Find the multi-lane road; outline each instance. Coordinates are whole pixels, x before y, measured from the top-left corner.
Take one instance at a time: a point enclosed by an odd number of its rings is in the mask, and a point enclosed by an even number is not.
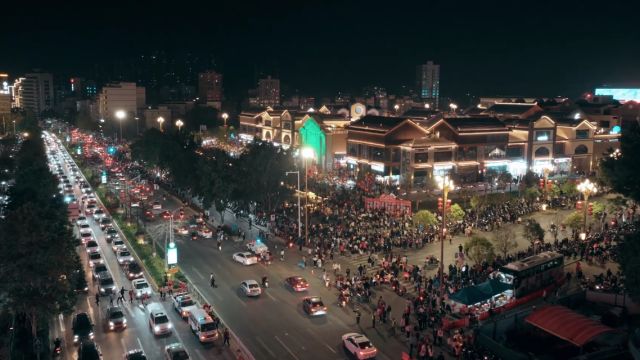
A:
[[[191,331],[187,323],[181,319],[173,309],[170,300],[160,301],[158,294],[152,295],[151,301],[159,304],[164,307],[173,325],[173,330],[170,335],[157,337],[152,334],[149,327],[146,312],[146,307],[136,301],[129,303],[127,294],[125,304],[121,306],[125,313],[128,327],[123,331],[111,332],[105,328],[105,312],[109,305],[109,297],[101,297],[99,305],[95,303],[96,283],[91,278],[91,274],[84,247],[80,246],[78,250],[81,254],[86,273],[89,286],[89,294],[81,296],[80,300],[76,307],[76,312],[88,312],[94,324],[95,341],[101,348],[104,359],[121,359],[126,351],[133,349],[143,349],[149,359],[159,359],[164,358],[164,347],[169,344],[179,342],[186,347],[192,359],[198,359],[202,360],[211,358],[230,359],[236,358],[226,348],[222,347],[220,338],[214,345],[202,345]],[[100,227],[94,220],[90,219],[89,223],[99,245],[101,253],[118,289],[124,286],[127,290],[131,288],[131,283],[126,277],[117,260]],[[72,325],[72,316],[60,316],[53,321],[52,338],[59,337],[63,339],[64,344],[63,359],[76,359],[76,348],[73,344]],[[78,186],[74,184],[75,196],[80,199],[82,194]],[[62,161],[64,171],[71,179],[69,167]],[[59,151],[66,152],[63,147],[59,146]],[[114,297],[114,306],[118,304]]]

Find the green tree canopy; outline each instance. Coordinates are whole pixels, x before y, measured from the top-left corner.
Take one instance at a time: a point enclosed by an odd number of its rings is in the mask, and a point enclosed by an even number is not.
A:
[[[640,126],[633,126],[623,131],[620,143],[620,155],[616,156],[604,156],[600,166],[604,175],[608,180],[608,182],[614,190],[638,202],[640,202],[640,171],[640,156],[636,155],[640,153]]]
[[[425,229],[426,228],[430,226],[436,225],[438,221],[436,215],[432,212],[428,210],[420,210],[413,215],[413,224],[416,226],[422,225]]]
[[[470,260],[472,260],[475,264],[479,264],[484,261],[491,262],[494,260],[495,256],[493,243],[486,238],[481,236],[473,236],[471,239],[467,240],[464,246]]]
[[[528,219],[525,224],[523,231],[523,235],[529,242],[533,244],[536,240],[544,241],[544,235],[545,231],[537,221],[533,219]]]
[[[624,283],[626,291],[637,301],[640,301],[640,262],[638,259],[640,252],[640,234],[636,232],[625,239],[620,246],[619,257],[618,261],[622,272],[624,276]]]
[[[456,203],[457,204],[452,204],[451,207],[450,211],[448,215],[448,218],[450,222],[458,222],[464,219],[465,213],[465,212],[460,205]]]
[[[541,194],[539,190],[535,186],[533,187],[529,187],[525,189],[524,196],[525,200],[530,203],[536,201],[536,199],[540,197]]]
[[[493,244],[495,249],[506,258],[509,252],[516,249],[518,244],[515,238],[516,236],[515,232],[512,227],[505,226],[501,226],[498,230],[494,231]]]
[[[582,228],[583,224],[584,216],[582,212],[580,211],[575,211],[571,213],[564,219],[563,224],[568,227],[576,231],[580,230]]]

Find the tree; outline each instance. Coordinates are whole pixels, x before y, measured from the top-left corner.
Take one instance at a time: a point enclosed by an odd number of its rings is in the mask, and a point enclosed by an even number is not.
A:
[[[463,220],[465,215],[465,212],[460,205],[456,203],[452,205],[449,214],[448,213],[448,218],[450,222],[458,222]]]
[[[574,181],[565,181],[561,186],[561,190],[562,194],[570,198],[575,198],[578,194],[578,192],[576,184]]]
[[[537,176],[533,172],[529,170],[524,176],[521,181],[521,185],[526,189],[531,187],[536,186],[537,178]]]
[[[474,236],[465,243],[464,247],[466,251],[468,258],[474,262],[475,264],[479,264],[485,261],[490,262],[494,261],[495,255],[494,250],[493,243],[484,237],[478,236]]]
[[[633,126],[624,130],[620,143],[620,152],[616,156],[611,149],[609,156],[604,156],[600,166],[604,177],[608,179],[608,182],[615,191],[640,203],[640,181],[637,180],[640,178],[640,156],[636,155],[640,153],[640,126]]]
[[[234,166],[235,161],[224,151],[219,149],[215,149],[207,154],[207,156],[200,160],[198,168],[198,177],[200,180],[197,192],[203,199],[203,205],[207,209],[213,205],[220,215],[222,224],[224,221],[224,214],[230,203],[239,197],[239,182],[237,166]]]
[[[584,216],[582,212],[578,211],[575,211],[570,214],[564,219],[563,224],[568,227],[575,231],[579,231],[582,227],[583,226]]]
[[[507,171],[504,171],[499,174],[497,179],[499,184],[499,188],[503,188],[502,189],[506,188],[506,186],[512,182],[513,178],[512,174]]]
[[[540,191],[535,187],[528,187],[525,191],[524,196],[525,200],[530,203],[534,202],[535,201],[540,197]]]
[[[494,232],[493,242],[495,249],[505,257],[507,256],[509,252],[516,249],[518,245],[515,239],[516,233],[511,227],[503,226]]]
[[[528,219],[525,224],[523,232],[523,236],[532,244],[539,240],[540,241],[544,241],[544,235],[545,231],[537,221],[533,219]]]
[[[479,219],[480,212],[481,212],[485,205],[485,199],[482,197],[476,194],[471,199],[470,204],[475,214],[475,226],[477,226]]]
[[[438,222],[436,215],[432,212],[428,210],[421,210],[413,215],[413,222],[414,226],[420,226],[420,225],[424,228],[428,228],[428,227],[436,225]]]
[[[470,199],[474,196],[475,192],[470,189],[466,188],[461,188],[457,193],[460,199],[462,199],[464,206],[462,207],[467,208],[468,208]]]
[[[626,290],[634,300],[639,301],[640,299],[640,233],[636,232],[632,234],[621,243],[620,248],[618,261],[622,272],[624,276],[624,284]]]

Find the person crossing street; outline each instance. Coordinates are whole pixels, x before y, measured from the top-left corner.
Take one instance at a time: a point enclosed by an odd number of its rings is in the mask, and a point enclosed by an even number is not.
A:
[[[216,287],[215,280],[213,273],[211,273],[210,276],[210,285],[213,289],[214,288]]]

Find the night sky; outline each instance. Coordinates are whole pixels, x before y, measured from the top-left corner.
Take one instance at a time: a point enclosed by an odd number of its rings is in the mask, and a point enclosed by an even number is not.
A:
[[[277,75],[292,89],[299,89],[303,94],[332,95],[339,90],[357,93],[364,85],[384,86],[392,92],[400,92],[403,85],[414,87],[415,65],[430,59],[441,65],[441,91],[443,95],[461,99],[467,93],[482,95],[575,96],[600,84],[637,84],[640,80],[640,7],[612,1],[603,1],[596,5],[584,1],[561,5],[555,2],[485,1],[464,2],[458,1],[377,2],[371,1],[280,2],[268,1],[252,3],[239,0],[231,2],[210,1],[203,5],[189,5],[187,1],[157,2],[141,5],[115,5],[99,9],[94,7],[114,2],[49,3],[41,6],[11,4],[3,16],[3,29],[0,33],[0,70],[16,75],[36,67],[59,73],[89,75],[94,64],[107,64],[148,51],[157,50],[213,54],[218,68],[225,74],[226,87],[240,93],[252,86],[256,72]]]

